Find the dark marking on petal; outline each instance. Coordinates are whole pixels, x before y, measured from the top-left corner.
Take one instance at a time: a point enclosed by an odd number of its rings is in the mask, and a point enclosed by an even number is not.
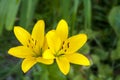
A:
[[[30,42],[30,40],[28,39],[29,44]]]
[[[29,45],[26,46],[29,47]]]
[[[64,51],[66,52],[68,50],[65,49]]]
[[[33,41],[34,41],[33,37],[32,40]]]
[[[69,48],[69,43],[70,45],[69,41],[67,44],[67,48]]]
[[[63,49],[63,46],[60,48]]]
[[[48,49],[50,49],[49,46]]]
[[[37,42],[37,41],[36,39],[35,42],[35,46]]]
[[[65,42],[63,40],[63,46]]]

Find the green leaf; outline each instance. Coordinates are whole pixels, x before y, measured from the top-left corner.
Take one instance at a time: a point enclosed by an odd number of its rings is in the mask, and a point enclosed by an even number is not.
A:
[[[12,30],[13,28],[13,27],[16,17],[19,7],[19,5],[21,1],[22,0],[8,0],[7,4],[8,2],[8,10],[6,15],[6,19],[5,26],[7,30]]]
[[[91,8],[92,10],[91,5],[91,0],[83,0],[84,8],[84,14],[85,22],[84,20],[85,24],[84,22],[85,28],[86,29],[90,29],[91,25]]]
[[[66,20],[68,20],[70,15],[69,11],[70,9],[70,5],[71,1],[69,0],[60,0],[60,14],[62,15],[62,19],[63,18]],[[66,5],[66,3],[67,3],[67,4]]]
[[[78,51],[81,53],[85,54],[89,54],[90,52],[90,47],[87,43]]]
[[[70,23],[71,23],[70,26],[71,24],[70,31],[70,35],[73,35],[76,24],[76,18],[77,20],[76,16],[77,18],[77,13],[79,5],[81,2],[81,0],[74,0],[73,7],[74,8],[70,10],[72,10],[72,13]]]
[[[99,34],[97,31],[94,31],[90,29],[84,29],[86,30],[82,30],[78,33],[82,33],[87,34],[89,40],[90,39],[95,39],[93,38]]]
[[[114,30],[116,34],[116,35],[120,37],[119,32],[120,34],[120,6],[115,6],[117,7],[113,7],[110,12],[108,18],[110,24]]]
[[[99,75],[98,76],[103,80],[109,80],[110,78],[113,74],[113,70],[110,66],[105,64],[106,65],[102,64],[99,66],[98,65],[99,69],[98,68]]]
[[[33,76],[34,80],[49,80],[49,79],[48,75],[49,77],[48,73],[47,66],[43,64],[39,64],[35,66],[37,67],[35,68],[33,68]]]
[[[8,8],[8,1],[11,1],[9,0],[0,0],[0,35],[2,35],[3,30],[5,22],[7,12]]]
[[[30,24],[33,18],[33,16],[37,2],[39,1],[37,0],[22,0],[21,4],[22,2],[20,13],[20,23],[19,24],[25,28],[29,28],[28,27]]]
[[[80,74],[78,75],[76,75],[73,80],[87,80]]]
[[[109,54],[109,53],[102,49],[98,48],[94,48],[95,53],[94,51],[94,53],[99,56],[100,60],[106,60],[108,58]]]
[[[100,63],[100,59],[96,54],[92,54],[91,56],[92,58],[93,64],[97,64],[99,67]]]
[[[112,60],[115,60],[120,59],[120,40],[119,38],[116,49],[114,50],[112,50],[111,57]]]
[[[120,80],[120,76],[118,75],[115,80]]]

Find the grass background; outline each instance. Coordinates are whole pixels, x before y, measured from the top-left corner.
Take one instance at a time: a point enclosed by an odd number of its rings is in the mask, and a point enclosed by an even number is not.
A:
[[[118,0],[51,0],[0,0],[0,80],[120,80],[120,27],[120,1]],[[88,36],[88,40],[86,44],[78,51],[82,53],[83,53],[92,61],[92,65],[89,67],[85,67],[71,64],[71,68],[70,73],[66,76],[62,75],[55,63],[54,65],[47,66],[42,64],[38,64],[33,67],[28,73],[24,74],[21,69],[20,67],[21,63],[21,59],[18,59],[7,54],[8,49],[15,46],[20,45],[20,44],[17,40],[14,35],[13,30],[14,25],[18,25],[21,26],[30,32],[31,32],[32,29],[37,20],[39,20],[42,19],[45,21],[46,32],[49,30],[54,29],[59,21],[59,20],[64,19],[66,20],[69,26],[69,36],[71,36],[80,33],[86,33]]]

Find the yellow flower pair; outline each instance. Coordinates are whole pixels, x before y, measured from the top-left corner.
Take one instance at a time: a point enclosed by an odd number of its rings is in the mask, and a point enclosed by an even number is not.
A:
[[[65,20],[61,20],[58,24],[56,30],[53,30],[49,31],[45,36],[44,32],[45,34],[44,30],[45,24],[43,20],[39,20],[35,25],[34,27],[31,35],[24,29],[18,26],[16,26],[14,27],[14,31],[15,35],[22,45],[22,46],[15,47],[11,48],[8,52],[9,54],[19,58],[23,58],[22,66],[21,66],[24,73],[26,72],[33,66],[38,62],[45,64],[51,64],[55,61],[54,60],[56,61],[58,66],[62,73],[66,75],[69,72],[70,68],[70,63],[74,63],[75,64],[88,66],[90,65],[90,61],[85,56],[81,54],[76,52],[79,48],[80,48],[85,44],[87,40],[87,36],[84,34],[80,34],[73,36],[69,38],[68,37],[68,26]]]

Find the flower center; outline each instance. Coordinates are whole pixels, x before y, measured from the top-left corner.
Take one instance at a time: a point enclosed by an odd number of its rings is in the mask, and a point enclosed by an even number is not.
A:
[[[27,47],[30,48],[34,49],[37,43],[37,40],[34,40],[33,38],[29,38],[31,39],[28,39],[28,42]]]
[[[65,55],[65,54],[70,46],[70,42],[66,42],[64,40],[60,49],[55,55],[56,57]]]
[[[37,40],[36,40],[32,38],[31,38],[27,40],[29,41],[28,42],[27,47],[31,49],[35,54],[33,54],[34,57],[38,57],[42,56],[42,51],[43,53],[42,48],[38,48],[37,45]]]

